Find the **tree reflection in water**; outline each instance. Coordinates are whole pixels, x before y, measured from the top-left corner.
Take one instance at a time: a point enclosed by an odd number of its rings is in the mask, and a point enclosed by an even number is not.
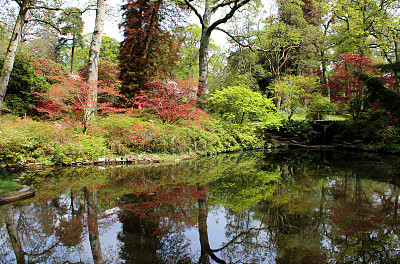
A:
[[[383,161],[371,156],[350,158],[337,157],[333,154],[312,152],[265,154],[255,153],[213,157],[174,165],[122,168],[114,168],[106,170],[87,169],[87,174],[83,173],[56,178],[63,186],[49,199],[44,199],[39,185],[36,202],[26,202],[0,208],[0,263],[97,263],[324,263],[400,263],[399,220],[399,197],[398,182],[389,179],[396,179],[400,174],[399,159]],[[74,177],[90,178],[93,184],[86,188],[67,185]],[[113,251],[106,247],[106,243],[113,243]]]

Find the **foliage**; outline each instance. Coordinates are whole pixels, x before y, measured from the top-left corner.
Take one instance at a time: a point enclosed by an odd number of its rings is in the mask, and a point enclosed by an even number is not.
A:
[[[120,89],[121,82],[118,78],[120,73],[118,64],[115,63],[107,60],[100,60],[98,67],[98,80],[103,82],[106,85],[116,90]],[[79,70],[79,74],[82,78],[87,79],[88,73],[88,63],[85,63]]]
[[[311,99],[307,107],[307,118],[313,120],[321,120],[325,118],[325,116],[331,113],[334,113],[336,106],[335,104],[330,102],[328,98],[320,94],[315,94]]]
[[[164,123],[173,123],[180,119],[196,119],[198,115],[206,115],[203,111],[197,107],[196,102],[197,85],[193,82],[189,80],[159,80],[155,79],[145,85],[152,88],[145,91],[141,90],[139,95],[136,96],[134,102],[139,108],[152,113],[156,115],[162,119]]]
[[[40,98],[35,103],[36,109],[39,113],[43,113],[51,118],[55,118],[57,119],[62,118],[65,120],[75,122],[79,122],[83,125],[85,131],[87,122],[86,110],[89,106],[89,94],[93,88],[93,84],[79,79],[69,78],[60,83],[54,84],[48,92],[40,93],[36,93]],[[125,111],[117,107],[114,107],[110,98],[119,96],[118,92],[114,89],[107,86],[99,82],[97,86],[98,94],[98,98],[97,109],[99,114],[109,114],[109,113]]]
[[[224,120],[236,124],[242,124],[250,121],[268,121],[268,119],[272,117],[271,112],[275,110],[274,106],[271,99],[269,99],[257,92],[254,92],[247,88],[242,86],[235,86],[231,87],[228,87],[221,90],[217,91],[208,98],[209,106],[210,110],[219,116]]]
[[[398,144],[400,140],[399,136],[400,130],[398,123],[390,114],[382,110],[369,110],[368,112],[362,113],[358,119],[339,123],[335,127],[335,134],[334,139],[337,143],[342,142],[350,142],[358,140],[362,140],[365,144],[372,143],[381,143]]]
[[[172,27],[182,19],[182,10],[179,4],[172,2],[162,1],[130,0],[122,7],[124,19],[122,24],[125,39],[121,42],[119,59],[120,61],[121,79],[123,83],[121,93],[131,99],[140,89],[144,89],[143,85],[149,81],[152,77],[156,77],[160,75],[169,75],[176,64],[179,50],[179,44],[174,36],[166,30],[163,29],[163,23],[169,22]]]
[[[5,97],[6,107],[8,108],[15,114],[19,115],[23,115],[29,113],[30,105],[35,101],[35,95],[32,93],[39,92],[46,92],[50,87],[50,86],[43,74],[37,70],[35,64],[31,58],[24,56],[18,55],[15,59],[13,70],[11,74],[7,89],[6,98]],[[0,67],[2,67],[3,61],[0,62]]]
[[[276,99],[281,107],[285,108],[288,113],[288,120],[291,120],[293,115],[301,108],[307,104],[307,101],[312,100],[316,96],[318,96],[317,89],[319,85],[315,77],[308,77],[300,75],[296,76],[292,75],[287,75],[282,80],[274,81],[271,86],[275,93]]]
[[[35,71],[37,73],[41,75],[45,78],[46,78],[47,82],[51,84],[59,83],[63,80],[67,78],[70,78],[70,75],[61,64],[55,62],[49,59],[41,58],[37,58],[39,59],[34,60],[32,64]]]
[[[354,74],[354,72],[375,74],[377,73],[376,68],[373,68],[371,59],[365,57],[359,54],[349,54],[346,53],[338,55],[343,59],[334,65],[334,73],[330,78],[329,82],[325,85],[330,88],[332,100],[341,103],[345,109],[352,115],[353,119],[356,119],[362,110],[367,107],[365,99],[366,99],[366,86],[364,82]]]
[[[340,0],[332,3],[332,8],[334,16],[331,39],[332,43],[335,43],[335,53],[340,54],[345,52],[362,54],[368,56],[372,54],[375,49],[379,55],[383,54],[387,58],[393,60],[396,56],[394,51],[397,44],[396,38],[398,33],[396,29],[398,21],[397,15],[394,11],[398,6],[398,1],[394,0],[383,1],[369,0],[356,0],[352,1]]]
[[[83,35],[82,37],[83,28],[82,11],[77,8],[67,8],[63,10],[59,19],[59,22],[61,26],[61,36],[57,45],[56,49],[58,54],[63,49],[69,47],[71,44],[71,53],[70,57],[71,63],[71,74],[74,74],[74,55],[76,46],[83,47]]]
[[[0,154],[0,162],[15,163],[26,163],[37,162],[50,163],[69,164],[72,162],[86,162],[91,161],[103,156],[108,152],[103,138],[94,136],[86,135],[76,131],[70,127],[55,123],[41,122],[33,121],[30,119],[23,119],[2,117],[0,125],[1,136],[0,141],[0,147],[2,150]]]
[[[118,57],[119,53],[120,42],[113,38],[107,36],[103,36],[102,38],[99,56],[99,64],[103,61],[108,61],[117,64],[119,63]],[[75,49],[75,56],[74,54],[75,59],[74,64],[77,69],[81,69],[87,63],[90,46],[91,39],[93,34],[87,34],[83,36],[83,45],[82,47],[78,45]],[[71,62],[70,57],[71,55],[69,50],[62,50],[60,54],[59,54],[61,62],[66,68],[71,68]],[[86,78],[88,76],[83,76]]]
[[[302,120],[286,120],[282,121],[282,126],[279,130],[279,134],[282,135],[286,137],[295,138],[299,140],[305,140],[309,138],[312,134],[313,129],[311,125],[311,124]]]

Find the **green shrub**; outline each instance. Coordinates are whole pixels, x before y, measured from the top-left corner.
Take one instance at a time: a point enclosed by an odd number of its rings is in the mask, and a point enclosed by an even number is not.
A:
[[[275,107],[271,99],[266,98],[259,93],[254,92],[247,88],[242,86],[234,86],[232,87],[228,87],[214,93],[208,99],[210,110],[224,120],[236,124],[242,124],[251,121],[262,121],[266,115],[270,115],[270,112],[274,111]]]
[[[0,149],[3,149],[0,153],[0,162],[7,163],[28,163],[32,162],[55,163],[63,163],[68,164],[72,162],[82,162],[91,161],[103,156],[109,152],[105,146],[105,138],[95,136],[85,135],[67,127],[53,123],[32,121],[31,119],[23,119],[2,117],[0,125]]]
[[[12,111],[15,114],[21,116],[29,112],[30,106],[33,102],[36,96],[32,93],[39,92],[43,92],[47,91],[50,87],[49,83],[44,76],[40,74],[34,69],[33,65],[33,61],[31,58],[24,56],[16,56],[13,68],[7,88],[5,100],[5,107]],[[4,60],[0,60],[0,66],[1,68]]]

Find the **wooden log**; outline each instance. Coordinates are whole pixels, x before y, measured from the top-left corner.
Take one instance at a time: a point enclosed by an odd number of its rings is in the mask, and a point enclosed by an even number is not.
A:
[[[5,193],[7,194],[3,196],[2,194],[0,197],[0,205],[2,205],[26,199],[31,198],[35,196],[35,190],[29,186],[23,185],[20,189],[9,193]]]

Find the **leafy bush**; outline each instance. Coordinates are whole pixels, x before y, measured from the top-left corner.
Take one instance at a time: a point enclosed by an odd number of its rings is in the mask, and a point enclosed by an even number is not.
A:
[[[275,109],[272,100],[265,97],[260,94],[242,86],[235,86],[231,87],[228,87],[214,93],[208,99],[210,110],[226,121],[236,124],[242,124],[251,121],[261,121],[268,118]]]
[[[307,122],[300,120],[293,120],[289,121],[285,119],[282,123],[282,127],[280,128],[279,133],[280,134],[286,137],[295,138],[300,140],[304,140],[309,138],[312,134],[313,129],[311,125]]]
[[[64,127],[60,124],[45,122],[39,122],[28,119],[11,118],[3,117],[0,124],[0,149],[3,149],[0,153],[0,162],[7,163],[29,163],[33,162],[54,163],[61,163],[68,164],[72,162],[82,162],[91,161],[103,156],[108,153],[104,138],[87,135],[77,132],[69,127]]]
[[[173,123],[179,120],[194,120],[201,116],[207,115],[196,105],[197,93],[197,84],[189,80],[155,80],[145,84],[152,89],[144,91],[142,89],[140,95],[136,95],[134,103],[139,106],[137,107],[156,115],[163,120],[164,123]]]
[[[327,97],[318,94],[313,97],[307,107],[307,119],[314,120],[320,120],[324,119],[325,116],[335,111],[336,106],[333,102],[332,104]]]
[[[11,110],[15,114],[21,116],[25,114],[29,113],[30,105],[35,101],[35,95],[32,93],[39,92],[46,92],[50,88],[50,84],[43,75],[36,71],[33,65],[33,60],[29,57],[18,55],[15,59],[13,68],[7,88],[5,100],[5,107]],[[0,60],[0,69],[3,64],[3,60]]]

